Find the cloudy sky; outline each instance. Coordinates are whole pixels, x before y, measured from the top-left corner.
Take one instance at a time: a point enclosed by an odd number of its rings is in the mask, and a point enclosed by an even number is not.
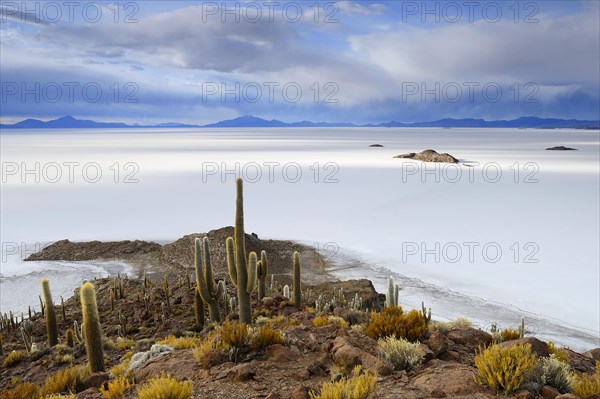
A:
[[[249,114],[269,119],[375,123],[393,120],[406,122],[453,118],[510,119],[525,115],[600,120],[600,1],[585,1],[410,1],[268,2],[116,1],[104,2],[1,2],[0,55],[2,91],[0,121],[11,122],[29,117],[49,119],[66,115],[97,120],[148,123],[174,121],[202,124]]]

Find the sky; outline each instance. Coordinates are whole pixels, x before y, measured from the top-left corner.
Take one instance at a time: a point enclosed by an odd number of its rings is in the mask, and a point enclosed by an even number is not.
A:
[[[269,2],[123,1],[98,2],[74,1],[0,1],[0,79],[2,87],[0,121],[7,124],[27,118],[52,119],[66,115],[96,120],[148,124],[174,121],[201,124],[248,115],[291,122],[300,120],[365,123],[430,121],[445,118],[513,119],[522,116],[600,120],[600,1],[459,1],[273,1]]]

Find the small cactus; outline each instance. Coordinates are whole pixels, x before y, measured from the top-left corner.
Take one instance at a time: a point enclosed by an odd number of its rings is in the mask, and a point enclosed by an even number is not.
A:
[[[287,285],[286,284],[283,288],[283,296],[289,300],[290,299],[291,299],[290,287]]]
[[[518,331],[521,339],[524,338],[525,332],[525,321],[524,317],[521,317],[521,320]]]
[[[66,330],[66,340],[67,346],[72,347],[70,348],[74,347],[74,334],[72,329],[70,328]]]
[[[201,243],[199,238],[195,238],[195,261],[196,281],[198,290],[203,301],[208,305],[211,321],[221,323],[221,316],[219,302],[224,292],[224,282],[220,281],[215,288],[210,257],[209,246],[209,239],[205,236]]]
[[[428,309],[428,312],[425,306],[423,300],[422,302],[422,315],[426,324],[430,324],[429,323],[431,320],[431,308]]]
[[[92,372],[98,372],[105,371],[102,337],[102,333],[98,313],[95,290],[93,285],[88,282],[83,285],[80,290],[80,295],[83,318],[83,333],[88,361],[89,366]]]
[[[58,344],[58,331],[56,314],[55,307],[53,302],[48,279],[42,279],[42,289],[46,311],[46,326],[48,338],[48,344],[50,348]]]
[[[268,272],[268,261],[266,251],[262,250],[261,253],[260,260],[257,264],[258,291],[258,299],[259,301],[263,299],[265,295],[266,289],[266,279]]]
[[[293,293],[294,305],[299,308],[302,306],[301,278],[301,274],[299,254],[298,252],[294,252],[293,257]]]
[[[399,286],[399,285],[394,283],[394,279],[390,276],[388,279],[388,284],[385,305],[387,307],[391,307],[398,306]]]

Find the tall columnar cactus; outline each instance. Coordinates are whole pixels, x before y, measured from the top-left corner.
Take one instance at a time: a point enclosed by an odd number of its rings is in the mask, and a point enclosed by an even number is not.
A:
[[[299,254],[298,252],[294,252],[293,257],[293,293],[294,305],[299,308],[302,306],[301,278],[301,274]]]
[[[204,308],[204,303],[200,295],[198,288],[196,287],[195,291],[194,300],[194,310],[195,312],[196,328],[201,331],[204,327],[204,321],[205,317]]]
[[[388,279],[388,284],[386,296],[385,306],[388,307],[398,306],[399,285],[394,283],[394,279],[390,276]]]
[[[268,261],[266,251],[262,250],[260,260],[257,264],[258,291],[258,299],[259,301],[263,299],[265,295],[266,289],[266,279],[268,272]]]
[[[256,280],[257,257],[253,251],[246,260],[246,258],[243,206],[243,181],[239,177],[236,181],[236,209],[234,233],[234,238],[228,237],[226,243],[228,264],[231,280],[237,289],[238,297],[240,322],[245,323],[251,323],[252,319],[251,302],[250,294],[255,290]]]
[[[209,239],[205,236],[201,243],[199,238],[195,238],[195,269],[197,286],[202,299],[208,305],[211,321],[221,323],[221,318],[219,302],[224,292],[224,284],[220,283],[215,287],[211,263],[209,248]]]
[[[46,311],[45,310],[46,318],[46,326],[48,338],[48,344],[50,348],[58,344],[58,335],[57,320],[55,308],[52,298],[48,279],[42,279],[42,290]]]
[[[521,339],[524,338],[525,332],[525,321],[524,317],[521,317],[521,322],[518,329],[519,335]]]
[[[83,285],[80,290],[80,299],[82,308],[83,320],[83,334],[89,366],[92,372],[98,372],[105,371],[102,337],[102,333],[98,313],[95,290],[93,285],[88,282]]]

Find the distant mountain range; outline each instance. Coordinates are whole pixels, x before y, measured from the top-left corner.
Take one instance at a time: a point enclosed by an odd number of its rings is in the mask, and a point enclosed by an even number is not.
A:
[[[66,116],[54,120],[44,121],[33,119],[27,119],[14,124],[0,124],[0,129],[73,128],[242,128],[291,127],[430,127],[453,128],[465,127],[474,128],[538,128],[545,129],[566,128],[589,129],[600,129],[600,121],[589,121],[585,120],[524,117],[512,120],[506,120],[486,121],[482,119],[453,119],[447,118],[429,122],[404,123],[393,121],[377,124],[365,124],[317,122],[306,121],[289,123],[276,120],[268,120],[252,116],[244,116],[205,125],[192,125],[173,122],[154,125],[130,125],[123,123],[108,123],[77,119],[71,116]]]

